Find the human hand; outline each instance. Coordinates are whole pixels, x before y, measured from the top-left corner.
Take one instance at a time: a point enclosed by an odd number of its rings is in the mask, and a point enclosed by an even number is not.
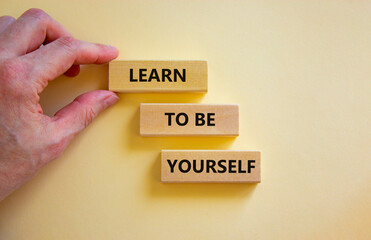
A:
[[[117,49],[113,47],[85,42],[74,39],[62,26],[40,9],[30,9],[16,20],[12,17],[4,16],[0,18],[0,201],[35,175],[44,165],[61,155],[64,150],[71,140],[82,130],[102,111],[115,103],[118,99],[116,94],[109,91],[99,90],[86,93],[78,97],[71,103],[59,111],[52,117],[45,116],[39,103],[39,94],[47,86],[48,82],[63,74],[73,77],[79,73],[79,64],[103,64],[117,57],[118,53]]]

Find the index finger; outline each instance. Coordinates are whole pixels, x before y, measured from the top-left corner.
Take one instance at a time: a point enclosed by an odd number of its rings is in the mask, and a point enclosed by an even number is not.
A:
[[[8,57],[14,57],[26,54],[26,53],[31,52],[38,48],[45,42],[50,42],[64,36],[72,36],[66,29],[47,14],[43,11],[39,9],[30,9],[24,13],[14,22],[0,34],[0,44],[2,48],[8,50],[3,52]]]
[[[38,62],[33,67],[30,77],[31,81],[37,82],[37,91],[39,94],[47,84],[47,82],[52,80],[66,72],[72,65],[87,64],[101,64],[109,62],[118,56],[118,50],[111,46],[86,42],[75,39],[71,37],[63,37],[33,52],[20,57],[21,61],[32,62]]]

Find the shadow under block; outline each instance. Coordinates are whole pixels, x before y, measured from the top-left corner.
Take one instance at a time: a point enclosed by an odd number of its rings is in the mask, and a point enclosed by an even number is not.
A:
[[[227,105],[219,104],[168,104],[142,103],[140,106],[140,135],[143,136],[238,136],[239,132],[239,109],[238,105],[226,104]]]
[[[225,182],[248,183],[256,183],[261,182],[261,155],[259,151],[241,151],[219,150],[162,150],[161,155],[161,182]]]
[[[141,61],[115,60],[109,63],[109,90],[119,92],[207,92],[207,61],[154,61],[153,60]]]

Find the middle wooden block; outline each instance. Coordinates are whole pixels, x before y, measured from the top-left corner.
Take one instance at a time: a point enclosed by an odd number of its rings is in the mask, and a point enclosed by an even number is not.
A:
[[[145,136],[175,136],[179,135],[184,136],[207,136],[211,135],[218,136],[238,136],[239,132],[239,114],[238,105],[226,104],[162,104],[142,103],[140,106],[140,135]]]

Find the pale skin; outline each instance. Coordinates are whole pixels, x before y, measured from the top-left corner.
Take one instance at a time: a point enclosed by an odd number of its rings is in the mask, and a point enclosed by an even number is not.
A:
[[[67,146],[76,135],[89,125],[100,112],[116,103],[118,99],[117,95],[111,91],[101,90],[92,91],[79,96],[71,103],[57,112],[53,117],[45,116],[39,102],[39,95],[49,82],[64,74],[72,77],[79,74],[79,64],[104,64],[119,56],[116,48],[109,46],[84,42],[73,38],[67,30],[44,12],[38,9],[30,9],[17,19],[7,16],[0,17],[0,201],[24,184],[37,174],[41,168],[54,159],[61,155]]]

